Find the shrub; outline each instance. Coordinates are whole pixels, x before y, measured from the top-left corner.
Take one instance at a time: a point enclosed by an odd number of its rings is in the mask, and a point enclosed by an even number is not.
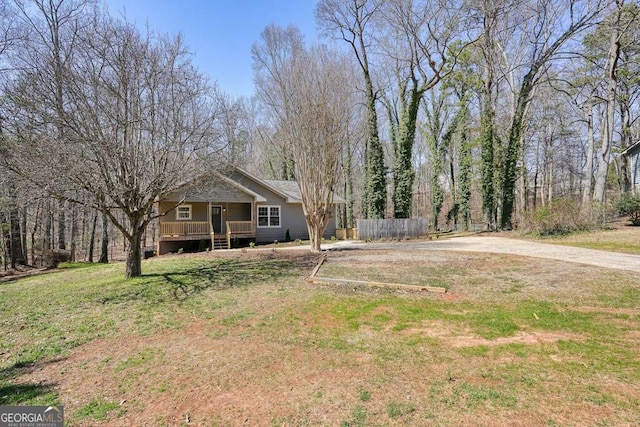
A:
[[[285,242],[290,242],[292,241],[290,233],[290,231],[288,228],[286,231],[285,238]]]
[[[69,251],[59,249],[50,250],[45,252],[44,257],[45,265],[49,268],[56,268],[60,263],[69,262],[71,259],[71,252]]]
[[[627,194],[622,197],[616,204],[616,208],[620,216],[627,216],[632,225],[636,226],[640,226],[640,194],[634,196]]]
[[[577,202],[570,199],[556,199],[549,205],[524,214],[519,224],[520,231],[537,235],[544,236],[568,234],[573,232],[586,231],[595,228],[595,223],[590,219],[589,215],[583,212],[580,206]]]

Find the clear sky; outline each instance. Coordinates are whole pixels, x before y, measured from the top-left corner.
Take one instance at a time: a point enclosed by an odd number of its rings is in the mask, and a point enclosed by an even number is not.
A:
[[[260,35],[266,26],[272,23],[282,26],[293,24],[297,25],[305,36],[308,43],[317,40],[314,17],[315,0],[108,0],[104,0],[111,14],[115,16],[125,15],[128,21],[133,23],[143,30],[148,22],[150,28],[161,33],[175,34],[182,33],[186,43],[194,55],[192,59],[195,65],[217,82],[222,90],[233,96],[249,96],[253,94],[253,77],[251,53],[251,45],[258,40]]]

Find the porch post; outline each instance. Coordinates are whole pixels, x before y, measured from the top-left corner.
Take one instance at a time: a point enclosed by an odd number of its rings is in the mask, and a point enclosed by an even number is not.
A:
[[[251,202],[251,220],[252,226],[251,224],[254,243],[255,243],[257,239],[256,232],[257,228],[256,227],[256,209],[257,209],[255,200]]]
[[[224,230],[226,235],[227,245],[227,249],[231,249],[231,231],[228,226],[228,219],[229,203],[225,202],[223,206],[222,219],[221,223],[222,221],[221,228],[223,223],[224,225]]]
[[[214,229],[212,224],[211,215],[211,202],[208,202],[207,217],[207,222],[209,223],[210,229],[211,251],[215,248],[214,239]]]

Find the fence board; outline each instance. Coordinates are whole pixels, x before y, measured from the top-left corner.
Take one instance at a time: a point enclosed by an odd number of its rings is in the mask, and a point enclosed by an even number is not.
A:
[[[423,218],[416,219],[357,219],[357,231],[358,239],[363,240],[369,239],[373,240],[387,238],[416,238],[428,235],[428,220]]]

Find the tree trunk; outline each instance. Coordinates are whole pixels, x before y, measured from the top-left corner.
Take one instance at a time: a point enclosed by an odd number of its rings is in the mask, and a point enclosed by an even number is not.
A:
[[[88,261],[89,263],[93,263],[94,250],[95,242],[95,238],[96,228],[97,224],[98,212],[96,211],[93,218],[91,231],[90,235],[90,239],[88,253]]]
[[[108,256],[109,234],[109,221],[107,216],[105,212],[102,212],[102,236],[101,253],[98,263],[108,263]]]
[[[310,236],[311,252],[316,253],[321,253],[321,232],[323,231],[319,230],[319,224],[314,223],[309,226]]]
[[[606,114],[604,122],[605,131],[603,136],[601,148],[598,159],[598,166],[596,180],[593,197],[596,202],[604,203],[606,191],[606,182],[609,163],[611,146],[613,141],[617,79],[617,65],[620,55],[620,41],[619,32],[620,20],[622,13],[622,2],[616,1],[618,7],[617,9],[616,22],[612,27],[607,64],[607,81]]]
[[[126,265],[125,277],[128,278],[140,277],[142,275],[141,268],[141,241],[144,229],[136,227],[130,236],[127,236],[128,246]]]
[[[34,223],[30,234],[31,236],[31,258],[32,264],[34,267],[36,263],[35,246],[36,248],[35,236],[40,226],[40,221],[39,223],[41,209],[40,208],[40,204],[39,202],[36,208]]]
[[[469,230],[471,225],[471,193],[472,171],[472,150],[468,135],[469,131],[468,126],[469,120],[466,102],[460,107],[464,109],[463,120],[460,137],[459,170],[459,200],[460,212],[465,232]]]
[[[629,103],[627,101],[629,97],[627,93],[627,96],[622,96],[620,111],[621,109],[621,150],[626,150],[633,142],[633,138],[631,130],[631,116]],[[621,190],[623,194],[630,194],[632,189],[631,180],[631,173],[629,169],[629,162],[627,154],[621,154],[620,159],[620,172],[619,177]]]
[[[15,269],[17,265],[24,263],[21,247],[21,241],[19,217],[19,210],[15,206],[11,206],[9,210],[10,241],[9,242],[10,246],[11,268]]]
[[[549,205],[551,205],[553,198],[553,168],[554,166],[553,161],[550,161],[548,171],[548,201]]]
[[[442,207],[444,199],[444,192],[439,179],[441,173],[443,173],[442,156],[442,141],[440,141],[440,136],[442,132],[442,124],[441,119],[442,113],[441,109],[442,105],[442,99],[437,100],[434,98],[432,102],[433,106],[433,110],[430,114],[428,125],[428,129],[429,133],[427,137],[430,154],[430,174],[429,179],[431,198],[431,205],[432,225],[433,231],[438,231],[439,217]]]
[[[376,108],[376,99],[373,88],[373,85],[367,69],[365,76],[365,86],[367,113],[367,133],[365,167],[365,190],[364,198],[366,205],[366,218],[380,219],[385,217],[386,209],[386,180],[384,162],[384,154],[382,144],[379,138],[378,129],[378,122]]]
[[[528,207],[528,193],[527,189],[528,183],[527,178],[528,174],[525,157],[524,142],[525,141],[521,141],[520,144],[521,149],[520,158],[520,162],[521,164],[519,181],[520,187],[519,196],[519,205],[516,209],[516,215],[520,215],[522,212],[526,212]]]
[[[75,263],[76,259],[77,243],[76,244],[78,231],[77,216],[77,208],[74,203],[71,207],[71,219],[70,252],[70,261]]]
[[[8,244],[9,236],[8,237],[9,231],[5,227],[0,227],[0,245],[2,248],[2,253],[3,267],[6,272],[8,268],[9,254],[9,249],[8,251],[9,242]],[[0,224],[3,224],[5,221],[5,213],[0,209]]]
[[[502,205],[501,228],[506,229],[512,229],[512,216],[514,208],[515,196],[515,184],[517,176],[517,163],[521,149],[520,144],[523,138],[524,118],[531,93],[534,87],[534,78],[538,71],[538,66],[534,65],[525,76],[518,96],[515,113],[510,130],[504,165],[502,192]]]
[[[484,56],[483,69],[483,89],[481,95],[480,139],[481,143],[481,156],[482,164],[481,168],[482,184],[482,208],[486,230],[495,230],[496,226],[494,219],[496,207],[495,176],[495,112],[493,98],[494,71],[492,66],[495,55],[495,44],[493,31],[497,21],[497,11],[490,8],[491,2],[484,0],[484,6],[485,14],[483,22],[483,42],[482,51]]]
[[[18,263],[23,263],[24,259],[21,246],[20,219],[19,210],[16,204],[16,192],[15,183],[12,176],[8,176],[8,181],[9,203],[6,215],[9,228],[8,233],[9,255],[11,259],[11,268],[15,269]]]
[[[20,228],[21,236],[21,241],[22,251],[24,259],[24,263],[28,265],[29,263],[28,257],[27,236],[27,220],[28,212],[27,207],[23,207],[22,211]]]
[[[586,163],[584,175],[585,174],[583,183],[582,202],[583,209],[588,207],[590,204],[592,196],[593,176],[593,160],[595,144],[593,134],[594,131],[593,126],[593,105],[590,99],[585,108],[585,112],[587,123],[587,134],[588,142]]]
[[[345,206],[346,228],[354,228],[354,204],[353,181],[352,157],[350,139],[347,139],[347,155],[345,169],[345,198],[346,202]]]
[[[420,102],[424,92],[417,88],[415,80],[411,89],[408,105],[403,105],[398,130],[398,141],[396,146],[394,162],[393,200],[394,208],[394,218],[411,218],[413,200],[413,185],[415,178],[415,174],[412,162],[412,155],[415,136],[417,118]]]
[[[65,250],[66,248],[66,204],[64,200],[60,199],[58,201],[58,249]]]
[[[44,230],[41,261],[41,264],[47,261],[44,259],[49,255],[47,255],[52,248],[52,222],[51,201],[47,200],[44,207],[43,217],[44,221]]]

